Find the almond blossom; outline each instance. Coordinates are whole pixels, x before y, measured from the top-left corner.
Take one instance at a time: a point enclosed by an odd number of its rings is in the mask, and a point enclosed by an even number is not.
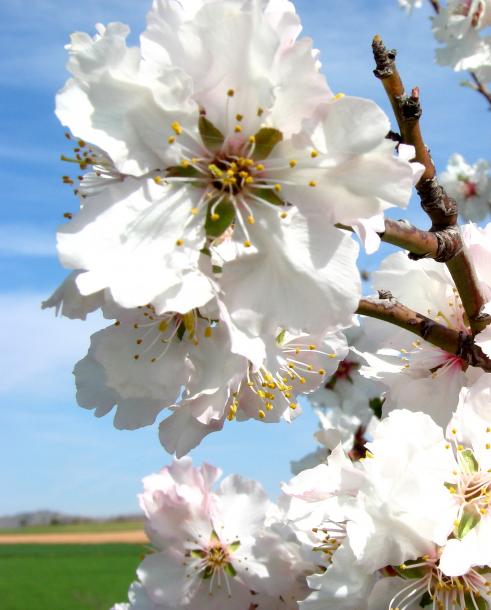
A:
[[[489,163],[483,159],[479,160],[472,166],[467,163],[461,155],[455,153],[449,160],[447,168],[439,177],[440,182],[450,196],[456,200],[459,206],[459,211],[464,220],[476,222],[482,221],[489,213],[491,209],[491,185],[489,173]]]
[[[491,25],[491,5],[489,0],[448,0],[447,6],[441,8],[438,14],[433,17],[433,32],[437,40],[445,46],[436,50],[437,62],[443,65],[449,65],[455,70],[475,70],[491,64],[491,40],[489,36],[481,36],[480,31]]]
[[[375,320],[363,320],[363,326],[369,339],[359,352],[367,363],[361,370],[362,374],[383,383],[387,388],[383,410],[385,414],[396,407],[418,411],[424,405],[425,410],[441,425],[446,425],[457,405],[461,387],[471,387],[483,376],[488,377],[480,368],[470,367],[457,356],[432,345],[404,330],[395,328]],[[459,297],[449,273],[445,267],[431,260],[411,261],[400,251],[388,257],[373,276],[374,286],[380,290],[389,290],[394,297],[413,309],[446,326],[460,332],[468,333],[468,323]],[[489,252],[488,227],[481,229],[473,225],[463,225],[462,230],[463,239],[475,266],[477,275],[485,298],[491,298],[491,276],[488,261]]]
[[[308,39],[297,39],[301,27],[290,2],[256,3],[201,1],[183,9],[179,3],[154,2],[140,48],[126,47],[127,28],[120,24],[99,25],[96,37],[75,33],[69,46],[69,69],[73,75],[57,98],[57,114],[82,143],[74,163],[95,169],[77,189],[83,201],[80,211],[58,231],[58,246],[61,262],[68,268],[84,271],[75,280],[84,296],[107,289],[114,300],[126,309],[156,302],[160,294],[179,291],[186,275],[202,272],[212,281],[212,271],[201,269],[201,251],[211,253],[226,238],[244,246],[241,255],[225,264],[218,285],[231,319],[239,330],[255,338],[277,326],[316,333],[349,324],[361,292],[356,264],[357,248],[350,236],[332,226],[338,222],[349,224],[370,244],[377,242],[376,231],[383,231],[383,211],[393,206],[406,206],[419,166],[395,155],[394,142],[384,139],[390,127],[386,115],[369,100],[332,95],[319,71],[317,56]],[[302,287],[292,294],[287,279]],[[297,73],[302,81],[300,97]],[[157,314],[165,311],[160,303]]]
[[[155,551],[144,559],[137,571],[139,579],[147,597],[159,609],[164,607],[198,609],[241,608],[248,610],[250,606],[269,610],[274,607],[295,608],[296,604],[287,606],[288,594],[308,566],[299,559],[298,544],[284,541],[268,524],[275,509],[258,483],[233,475],[224,479],[216,491],[210,489],[220,473],[211,467],[192,468],[190,460],[180,460],[159,474],[145,479],[141,502],[146,514],[146,530]]]
[[[226,420],[242,420],[254,418],[264,422],[292,421],[301,411],[296,397],[314,390],[336,370],[339,362],[347,353],[346,341],[342,333],[330,333],[316,336],[290,333],[285,330],[276,333],[275,339],[266,343],[265,355],[258,366],[243,356],[231,352],[230,330],[219,317],[218,309],[211,306],[188,310],[186,296],[181,295],[173,300],[174,305],[180,304],[180,310],[158,315],[153,305],[127,310],[109,302],[103,306],[106,317],[118,317],[113,325],[94,334],[88,354],[76,366],[74,371],[77,385],[77,400],[82,407],[95,410],[95,415],[101,417],[117,406],[114,423],[117,428],[133,429],[152,424],[163,409],[170,408],[171,413],[160,425],[160,439],[165,448],[179,457],[184,455],[210,433],[221,429]]]

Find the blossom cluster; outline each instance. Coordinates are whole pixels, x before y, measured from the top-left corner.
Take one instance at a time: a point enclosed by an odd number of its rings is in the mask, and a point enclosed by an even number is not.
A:
[[[460,154],[455,154],[450,157],[446,171],[439,176],[440,182],[450,196],[457,202],[460,214],[466,221],[479,222],[485,219],[491,211],[491,180],[489,163],[483,159],[479,160],[473,165],[469,165]]]
[[[471,80],[462,83],[479,91],[480,86],[489,102],[487,84],[491,82],[491,36],[488,31],[491,24],[491,0],[447,0],[446,4],[436,3],[438,10],[436,15],[432,17],[432,27],[435,38],[442,45],[436,49],[436,60],[438,64],[451,67],[455,71],[469,71]],[[491,199],[491,188],[489,172],[489,162],[483,159],[479,160],[473,165],[469,165],[460,154],[454,154],[449,160],[447,170],[441,174],[441,182],[449,194],[457,201],[460,214],[465,221],[480,222],[490,213]],[[409,12],[415,7],[421,7],[422,3],[414,0],[399,0],[401,6]]]
[[[353,461],[340,443],[324,463],[302,472],[285,485],[278,506],[272,503],[258,484],[235,475],[224,478],[216,492],[213,488],[221,472],[211,466],[193,467],[188,457],[144,479],[144,492],[139,497],[152,550],[137,569],[138,580],[130,588],[128,604],[117,604],[112,610],[242,609],[289,610],[378,610],[432,608],[439,610],[487,609],[491,600],[491,420],[470,412],[464,395],[445,433],[427,414],[398,409],[372,428],[372,440],[366,444],[366,456]]]
[[[271,502],[259,484],[236,475],[231,475],[223,479],[215,491],[214,486],[222,474],[217,468],[205,464],[199,468],[193,467],[190,458],[182,458],[159,472],[144,479],[144,490],[140,497],[140,503],[145,515],[145,527],[152,550],[144,559],[137,571],[138,580],[130,587],[129,604],[118,604],[112,610],[176,610],[182,608],[190,610],[249,610],[253,608],[269,610],[293,610],[298,608],[297,601],[309,594],[305,576],[312,573],[312,566],[302,554],[302,547],[277,506]]]
[[[152,550],[142,561],[126,602],[112,610],[417,610],[485,610],[491,607],[491,378],[483,369],[397,326],[356,316],[362,292],[357,262],[360,241],[368,255],[378,250],[388,208],[405,208],[424,168],[413,161],[414,149],[396,142],[385,112],[368,100],[332,93],[320,70],[319,56],[310,39],[300,37],[301,24],[288,0],[154,0],[138,47],[127,46],[128,28],[121,23],[98,24],[96,36],[75,32],[68,47],[70,78],[58,95],[56,112],[75,151],[64,159],[79,175],[62,177],[75,191],[78,206],[58,230],[58,253],[69,276],[43,305],[78,320],[98,311],[110,324],[92,336],[88,354],[74,366],[78,403],[101,418],[115,409],[114,426],[124,430],[150,425],[164,412],[158,433],[163,447],[179,459],[145,481],[140,501]],[[232,474],[218,483],[221,472],[208,464],[196,469],[185,455],[211,433],[234,421],[290,422],[300,414],[305,394],[319,417],[316,452],[291,465],[295,475],[274,505],[259,484]],[[404,251],[386,257],[371,282],[389,304],[393,299],[426,316],[427,329],[438,324],[491,357],[491,328],[474,334],[448,267],[428,258],[410,260]],[[433,22],[441,61],[485,75],[485,50],[490,43],[481,33],[490,21],[488,0],[450,1]],[[489,210],[491,189],[486,161],[472,167],[456,154],[441,179],[467,219],[482,220]],[[466,255],[473,265],[491,314],[491,225],[481,228],[468,223],[461,232]]]
[[[70,79],[58,95],[56,111],[74,147],[73,157],[62,157],[83,172],[76,178],[64,175],[64,182],[74,185],[80,206],[57,231],[60,262],[72,272],[45,305],[73,319],[99,309],[113,324],[93,335],[89,352],[75,367],[78,403],[101,417],[117,406],[114,422],[117,428],[134,429],[153,423],[164,408],[169,416],[160,423],[160,440],[167,450],[181,457],[229,420],[291,421],[300,411],[297,395],[311,392],[330,379],[348,352],[342,329],[350,326],[362,291],[356,262],[359,248],[354,235],[334,225],[350,225],[369,253],[378,248],[386,208],[406,206],[422,167],[409,161],[413,149],[386,138],[390,125],[385,113],[370,100],[332,94],[320,70],[318,55],[309,39],[299,37],[301,26],[292,4],[285,0],[202,0],[191,3],[154,1],[139,47],[127,47],[128,27],[118,23],[97,26],[97,34],[74,33],[68,46]]]

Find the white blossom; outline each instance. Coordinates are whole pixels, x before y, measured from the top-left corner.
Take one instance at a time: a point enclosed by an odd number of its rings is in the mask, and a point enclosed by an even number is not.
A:
[[[434,346],[406,331],[374,320],[363,320],[363,326],[369,339],[364,347],[363,356],[368,364],[361,369],[362,374],[383,383],[387,388],[383,410],[385,414],[396,407],[417,411],[423,408],[441,425],[447,424],[452,412],[457,406],[459,393],[462,387],[471,387],[483,374],[482,369],[467,366],[459,357]],[[404,253],[400,252],[387,257],[373,277],[374,286],[380,290],[390,290],[394,298],[411,308],[434,320],[459,332],[468,332],[468,325],[461,301],[449,273],[444,266],[431,260],[410,261]],[[480,229],[472,225],[466,225],[462,228],[463,238],[472,258],[485,298],[490,298],[491,269],[488,262],[489,243],[487,239],[489,228]]]
[[[296,545],[285,541],[270,527],[265,526],[271,505],[260,485],[237,476],[230,476],[223,480],[216,492],[205,489],[206,501],[200,505],[193,503],[191,510],[183,499],[192,492],[191,479],[196,476],[202,481],[200,473],[193,475],[189,462],[176,462],[171,470],[164,470],[167,479],[169,474],[175,479],[175,485],[169,479],[161,489],[157,480],[153,477],[141,500],[147,505],[158,504],[158,509],[147,513],[147,531],[157,551],[146,557],[138,569],[138,577],[151,600],[157,604],[167,604],[175,608],[204,609],[241,608],[245,610],[256,603],[252,592],[262,594],[266,600],[277,600],[289,591],[297,577],[301,576],[303,567]],[[198,495],[203,493],[202,482],[198,486]],[[180,472],[184,468],[184,482]],[[266,601],[262,607],[269,608]]]
[[[217,280],[232,323],[253,340],[279,326],[295,331],[319,332],[349,325],[361,291],[355,264],[357,249],[350,237],[332,226],[338,222],[352,225],[372,250],[378,244],[376,232],[383,230],[383,211],[392,206],[406,206],[419,168],[394,153],[394,142],[384,139],[390,127],[386,115],[371,101],[332,95],[319,71],[317,56],[308,39],[297,39],[300,25],[290,2],[254,3],[203,1],[184,8],[178,3],[154,2],[140,48],[126,48],[127,27],[117,24],[99,27],[95,39],[81,33],[71,37],[69,69],[73,76],[58,97],[57,115],[89,149],[74,159],[82,167],[93,166],[91,177],[84,178],[78,191],[84,200],[80,212],[58,232],[58,248],[63,265],[82,271],[76,282],[84,296],[107,288],[120,306],[130,308],[156,302],[163,293],[179,291],[187,275],[202,272],[211,279],[211,270],[200,269],[200,250],[213,251],[225,237],[245,246],[240,255],[224,264],[223,275]],[[298,288],[293,292],[287,288],[293,280]]]
[[[491,64],[491,38],[479,35],[482,30],[491,24],[491,5],[488,0],[448,0],[447,6],[442,6],[438,14],[433,17],[433,32],[437,40],[445,46],[437,49],[436,54],[437,62],[443,65],[449,65],[455,70],[474,70]]]
[[[476,222],[482,221],[491,211],[491,182],[489,172],[489,163],[484,160],[479,160],[473,165],[469,165],[460,154],[455,154],[450,157],[446,171],[441,174],[439,178],[440,182],[450,196],[457,201],[460,213],[464,220]]]

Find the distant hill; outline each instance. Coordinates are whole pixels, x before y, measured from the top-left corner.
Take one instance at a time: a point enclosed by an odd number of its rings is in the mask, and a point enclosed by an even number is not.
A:
[[[100,523],[109,522],[141,520],[142,514],[123,515],[107,518],[95,518],[79,516],[73,516],[49,510],[35,511],[15,514],[15,515],[0,517],[0,529],[15,529],[34,526],[41,526],[62,525],[84,523]]]

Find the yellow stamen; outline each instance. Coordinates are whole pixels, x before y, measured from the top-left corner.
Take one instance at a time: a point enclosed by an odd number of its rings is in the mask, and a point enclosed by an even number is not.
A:
[[[176,121],[172,123],[171,127],[176,134],[177,135],[181,135],[183,131],[183,129],[181,125],[178,121]]]

